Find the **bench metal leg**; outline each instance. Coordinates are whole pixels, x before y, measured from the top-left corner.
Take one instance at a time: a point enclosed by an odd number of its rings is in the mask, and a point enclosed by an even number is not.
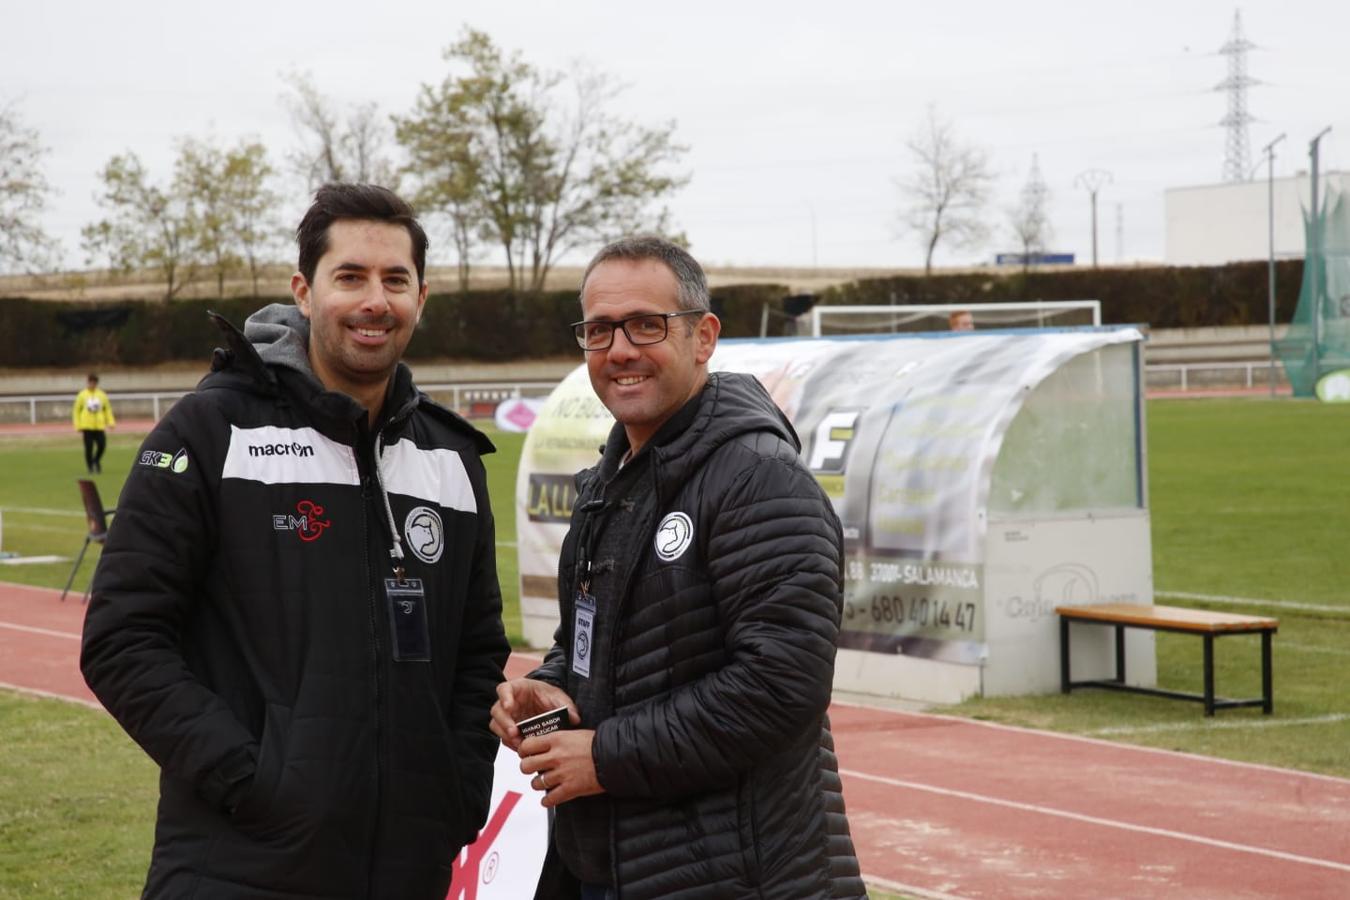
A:
[[[1069,631],[1070,621],[1066,618],[1060,617],[1060,655],[1061,677],[1061,692],[1065,694],[1070,693],[1070,650]]]
[[[1270,715],[1273,711],[1273,682],[1272,659],[1272,631],[1266,630],[1261,633],[1262,649],[1262,660],[1263,714]]]
[[[1115,648],[1116,670],[1116,681],[1121,684],[1125,683],[1125,627],[1118,624],[1115,628]]]
[[[1207,633],[1203,635],[1204,648],[1203,653],[1204,701],[1204,714],[1208,717],[1213,717],[1215,709],[1214,688],[1214,670],[1213,635]]]
[[[86,535],[84,542],[60,598],[63,603],[82,562],[84,556],[90,542],[90,538]]]

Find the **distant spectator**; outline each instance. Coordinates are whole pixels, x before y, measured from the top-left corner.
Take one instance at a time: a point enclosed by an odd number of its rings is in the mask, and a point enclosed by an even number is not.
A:
[[[74,402],[72,415],[74,428],[82,433],[86,465],[89,473],[101,473],[101,460],[106,449],[106,430],[115,427],[115,419],[108,395],[98,387],[99,381],[97,374],[90,373],[87,379],[87,387],[78,393]]]
[[[949,328],[953,331],[971,331],[975,330],[972,313],[968,310],[957,310],[949,314]]]

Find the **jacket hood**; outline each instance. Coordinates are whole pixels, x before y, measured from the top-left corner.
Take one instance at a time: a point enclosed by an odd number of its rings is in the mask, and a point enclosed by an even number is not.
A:
[[[292,304],[275,303],[264,307],[247,318],[242,333],[264,364],[291,369],[317,381],[308,358],[308,346],[310,335],[310,321]]]
[[[214,312],[208,313],[226,337],[227,349],[217,349],[212,362],[212,372],[203,379],[201,387],[216,379],[241,379],[268,393],[280,393],[283,380],[310,404],[326,415],[346,421],[360,416],[365,411],[355,400],[342,393],[330,391],[320,382],[309,363],[308,350],[311,322],[292,304],[276,303],[264,307],[248,317],[242,332],[222,316]],[[480,454],[492,453],[495,449],[489,439],[454,412],[445,408],[420,391],[413,382],[411,370],[400,361],[391,377],[383,418],[402,418],[418,407],[470,436]]]
[[[699,467],[714,450],[731,440],[748,433],[770,433],[788,442],[800,453],[801,445],[794,428],[757,379],[747,373],[711,373],[704,389],[664,425],[652,439],[652,452],[664,473],[663,478],[678,484]]]

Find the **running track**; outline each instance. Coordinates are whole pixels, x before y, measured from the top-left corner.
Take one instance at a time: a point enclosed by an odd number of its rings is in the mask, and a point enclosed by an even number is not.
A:
[[[1350,781],[932,715],[900,712],[836,703],[831,711],[852,828],[865,876],[875,886],[928,898],[1339,898],[1350,898]],[[0,584],[0,685],[97,705],[76,670],[82,609],[78,594],[60,604],[57,591]],[[517,655],[507,671],[519,675],[536,661]]]

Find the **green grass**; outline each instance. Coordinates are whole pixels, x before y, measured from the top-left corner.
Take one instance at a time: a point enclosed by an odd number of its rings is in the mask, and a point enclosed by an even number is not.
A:
[[[1154,401],[1148,409],[1150,481],[1156,589],[1296,601],[1337,606],[1350,616],[1350,593],[1345,578],[1350,519],[1350,406],[1311,402],[1248,400]]]
[[[1256,606],[1161,598],[1165,602],[1279,616],[1282,625],[1274,643],[1276,715],[1264,718],[1258,710],[1229,710],[1206,721],[1198,704],[1103,692],[974,700],[941,710],[959,715],[1350,777],[1350,703],[1344,687],[1350,680],[1350,589],[1343,583],[1350,512],[1350,408],[1291,401],[1153,401],[1149,406],[1149,470],[1156,590],[1281,601],[1328,607],[1329,611],[1302,610],[1278,603]],[[0,761],[0,897],[127,897],[138,892],[149,853],[155,791],[153,766],[106,716],[78,706],[0,693],[0,729],[6,747]],[[75,554],[85,533],[74,481],[83,476],[82,449],[74,434],[66,438],[0,438],[0,509],[4,510],[4,548],[29,554]],[[497,524],[498,558],[508,632],[519,642],[520,625],[515,544],[514,480],[523,437],[489,431],[500,452],[485,458]],[[1216,643],[1217,684],[1224,695],[1259,695],[1259,645],[1254,637],[1233,636]],[[1200,641],[1192,636],[1159,634],[1158,677],[1163,686],[1190,691],[1200,689]],[[135,437],[114,434],[99,482],[106,503],[112,506],[138,442]],[[61,587],[70,569],[68,564],[0,567],[0,579]],[[82,590],[94,566],[87,558],[75,586]]]
[[[156,767],[107,715],[79,706],[52,700],[40,700],[0,691],[0,734],[4,734],[4,752],[0,754],[0,882],[0,898],[126,898],[138,895],[148,863],[153,833],[153,812],[157,795]]]

